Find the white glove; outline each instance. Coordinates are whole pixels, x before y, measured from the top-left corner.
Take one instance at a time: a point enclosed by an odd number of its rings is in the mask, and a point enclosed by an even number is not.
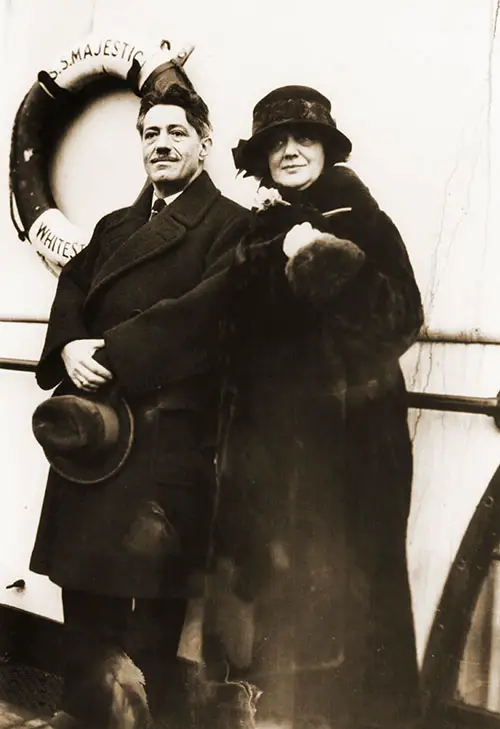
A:
[[[295,225],[286,235],[283,244],[283,250],[286,256],[289,258],[293,257],[300,249],[312,243],[319,238],[323,234],[318,230],[313,228],[309,221]]]

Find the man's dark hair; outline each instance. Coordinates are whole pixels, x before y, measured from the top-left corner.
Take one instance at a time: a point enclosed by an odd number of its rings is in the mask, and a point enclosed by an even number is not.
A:
[[[157,105],[173,105],[178,106],[184,109],[188,123],[193,127],[201,138],[209,135],[212,129],[209,119],[209,113],[207,105],[197,93],[178,84],[173,84],[162,92],[153,90],[148,92],[142,97],[136,126],[142,137],[144,125],[144,119],[148,111],[153,107]]]

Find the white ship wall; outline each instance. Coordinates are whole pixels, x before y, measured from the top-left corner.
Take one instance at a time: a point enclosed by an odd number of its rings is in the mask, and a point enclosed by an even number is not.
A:
[[[222,192],[250,205],[255,183],[235,176],[229,149],[250,132],[252,105],[276,85],[295,83],[315,86],[331,98],[339,126],[354,142],[351,164],[400,228],[412,260],[425,303],[428,329],[453,338],[500,341],[500,254],[499,43],[495,36],[497,3],[490,0],[312,0],[306,3],[289,0],[184,0],[0,0],[0,53],[3,76],[0,127],[0,357],[37,358],[43,338],[44,324],[18,323],[23,319],[47,319],[56,281],[27,242],[20,242],[10,220],[8,167],[10,136],[16,110],[41,69],[47,68],[89,33],[170,39],[175,49],[190,40],[196,47],[185,68],[211,109],[216,141],[208,169]],[[416,467],[408,546],[419,652],[422,657],[429,628],[449,566],[475,506],[500,460],[500,433],[486,416],[411,412]],[[58,590],[45,579],[29,573],[27,568],[44,487],[46,465],[29,429],[31,412],[42,397],[31,374],[0,371],[0,455],[3,463],[0,509],[0,601],[55,618],[61,617]],[[89,107],[69,130],[53,160],[53,188],[59,207],[77,224],[91,228],[103,213],[132,201],[144,182],[138,138],[134,129],[138,100],[130,93],[120,91]],[[416,345],[403,359],[410,389],[490,397],[500,389],[500,348],[494,344],[423,344]],[[27,580],[23,593],[3,589],[17,577]]]

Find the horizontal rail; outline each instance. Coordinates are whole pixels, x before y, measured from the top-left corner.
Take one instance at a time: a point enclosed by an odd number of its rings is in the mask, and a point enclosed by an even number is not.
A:
[[[478,329],[450,331],[423,327],[417,337],[417,342],[421,344],[474,344],[500,346],[500,334],[496,334],[491,332],[485,332]],[[0,316],[0,324],[31,324],[48,325],[48,318],[43,316],[39,317],[35,316],[28,317],[18,316]]]
[[[421,344],[442,344],[485,345],[500,346],[500,335],[476,330],[448,332],[443,330],[433,329],[426,329],[422,329],[417,337],[417,342]]]
[[[439,394],[423,392],[408,392],[408,405],[410,408],[419,409],[445,411],[488,415],[494,417],[500,417],[500,403],[498,397],[490,398],[484,398]]]
[[[45,317],[22,317],[0,316],[0,324],[39,324],[44,325],[48,324],[48,319]]]
[[[452,330],[438,329],[424,326],[420,331],[416,341],[420,343],[439,344],[476,344],[500,346],[500,332],[486,331],[477,328],[465,330]],[[31,324],[48,325],[48,317],[44,316],[0,315],[0,324]]]
[[[494,418],[496,424],[500,429],[500,395],[493,398],[482,398],[422,392],[408,392],[408,406],[413,409],[479,414],[490,416]],[[28,372],[35,372],[37,364],[35,360],[0,358],[0,370],[4,370]]]
[[[0,358],[0,370],[8,370],[30,372],[35,372],[38,363],[34,360],[15,359],[5,358]]]

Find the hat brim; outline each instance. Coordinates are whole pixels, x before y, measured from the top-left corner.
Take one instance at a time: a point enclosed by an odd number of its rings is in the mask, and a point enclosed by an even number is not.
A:
[[[66,479],[75,483],[86,485],[98,484],[108,480],[115,476],[125,463],[131,451],[134,439],[134,420],[132,412],[126,400],[116,392],[106,398],[107,403],[111,401],[117,414],[119,423],[118,439],[111,449],[106,453],[100,454],[98,458],[85,460],[71,459],[45,452],[47,459],[53,470]],[[101,399],[103,395],[99,393],[95,395],[84,395],[90,399]],[[83,396],[80,391],[78,396]]]
[[[235,167],[240,171],[245,171],[249,175],[261,176],[262,158],[267,140],[277,128],[288,126],[308,127],[316,131],[318,136],[325,146],[327,153],[330,146],[340,155],[348,157],[352,149],[352,144],[349,138],[341,132],[338,128],[320,121],[291,119],[282,120],[272,123],[253,135],[247,140],[240,139],[238,145],[232,150]]]

